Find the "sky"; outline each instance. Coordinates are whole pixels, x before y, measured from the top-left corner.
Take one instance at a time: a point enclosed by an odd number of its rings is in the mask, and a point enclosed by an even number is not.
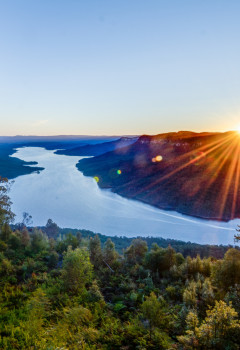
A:
[[[234,0],[67,0],[0,0],[0,135],[70,135],[118,135],[157,134],[163,132],[184,130],[201,131],[222,131],[236,129],[240,124],[240,0]]]

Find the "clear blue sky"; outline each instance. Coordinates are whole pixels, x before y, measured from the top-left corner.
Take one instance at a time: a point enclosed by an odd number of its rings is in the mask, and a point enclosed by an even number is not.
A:
[[[45,135],[64,134],[137,134],[145,133],[154,134],[167,131],[188,130],[215,130],[220,131],[234,129],[240,122],[240,0],[226,0],[94,0],[0,0],[0,109],[0,135],[31,134]]]

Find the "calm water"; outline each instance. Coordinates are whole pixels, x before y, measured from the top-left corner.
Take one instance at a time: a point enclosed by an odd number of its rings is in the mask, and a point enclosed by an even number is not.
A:
[[[38,165],[45,168],[42,172],[18,177],[12,186],[10,196],[13,203],[12,209],[16,215],[16,222],[21,221],[23,211],[32,214],[34,226],[45,225],[49,218],[53,219],[60,227],[83,228],[108,235],[129,236],[157,236],[201,243],[218,244],[233,244],[233,238],[237,224],[240,224],[240,220],[234,220],[228,223],[222,223],[197,219],[182,215],[175,212],[160,210],[137,201],[124,198],[107,190],[100,189],[94,179],[85,176],[77,170],[76,164],[80,158],[53,154],[55,152],[35,147],[19,148],[13,156],[26,161],[37,161]]]

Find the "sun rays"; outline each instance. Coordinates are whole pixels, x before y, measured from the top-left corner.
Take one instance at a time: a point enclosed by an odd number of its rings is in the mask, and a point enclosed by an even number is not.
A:
[[[225,134],[216,134],[216,137],[207,137],[198,148],[193,142],[191,145],[191,150],[181,153],[174,158],[175,151],[170,149],[169,154],[164,156],[162,162],[149,165],[149,166],[155,166],[155,180],[148,183],[135,193],[135,196],[154,196],[155,192],[168,191],[168,187],[179,180],[178,197],[182,195],[182,201],[188,201],[193,199],[193,205],[197,208],[204,208],[209,201],[209,216],[225,220],[234,218],[240,214],[239,210],[240,202],[240,127],[238,132],[232,132]]]

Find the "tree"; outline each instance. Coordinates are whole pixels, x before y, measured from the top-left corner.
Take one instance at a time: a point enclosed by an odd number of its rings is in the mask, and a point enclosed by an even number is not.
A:
[[[46,250],[48,246],[48,241],[47,237],[42,231],[35,228],[33,231],[33,233],[31,235],[31,247],[34,253],[37,253],[43,250]]]
[[[14,267],[11,262],[11,261],[6,258],[5,258],[1,260],[0,267],[0,276],[4,277],[12,275],[14,272]]]
[[[175,250],[170,246],[172,245],[169,245],[165,252],[164,261],[164,270],[168,270],[173,266],[176,264],[176,254]]]
[[[227,291],[230,287],[240,283],[240,251],[236,249],[232,248],[226,252],[226,253],[223,260],[216,263],[213,267],[213,271],[212,275],[216,285],[222,289],[223,291]]]
[[[49,306],[49,301],[42,289],[38,287],[32,294],[27,304],[27,319],[25,322],[21,322],[21,328],[23,336],[25,339],[25,344],[24,349],[45,349],[41,346],[46,340],[44,336],[44,320],[47,314]]]
[[[191,281],[184,291],[183,296],[183,300],[186,305],[195,308],[197,305],[197,283],[195,281]]]
[[[15,224],[15,225],[18,230],[22,230],[26,227],[31,226],[33,224],[32,217],[31,215],[26,212],[23,212],[23,215],[22,222]]]
[[[186,305],[186,306],[190,306],[192,308],[198,308],[199,312],[205,314],[206,309],[211,305],[213,304],[214,298],[214,294],[212,284],[211,286],[211,282],[207,277],[203,282],[201,278],[200,277],[197,281],[191,280],[187,287],[185,289],[183,293],[183,300]]]
[[[11,210],[11,204],[12,204],[8,195],[9,187],[9,183],[7,179],[5,178],[0,177],[0,228],[1,228],[3,224],[7,224],[11,223],[14,219],[15,215]]]
[[[42,349],[64,349],[81,350],[99,349],[93,345],[97,343],[99,335],[99,331],[93,328],[93,316],[90,310],[80,305],[70,307],[66,307],[59,313],[59,317],[57,322],[54,327],[50,327],[47,331],[47,337],[48,346],[41,348]]]
[[[83,249],[78,248],[74,251],[70,246],[63,260],[63,270],[62,275],[65,289],[75,295],[81,293],[85,288],[86,284],[91,282],[92,278],[92,272],[93,268],[87,251]]]
[[[116,260],[118,255],[115,249],[115,245],[109,237],[105,243],[104,242],[103,256],[104,262],[111,266]]]
[[[240,314],[240,284],[233,285],[235,286],[230,287],[228,292],[225,296],[224,301],[228,303],[230,303],[231,302],[235,310]]]
[[[103,256],[101,247],[101,243],[98,235],[94,235],[96,236],[90,238],[89,246],[90,256],[91,263],[93,264],[94,268],[98,268],[102,265],[103,261],[102,262]]]
[[[159,300],[154,292],[151,292],[150,296],[146,298],[142,305],[142,309],[143,317],[148,321],[149,327],[149,331],[150,339],[151,341],[153,329],[156,327],[161,329],[165,331],[167,327],[169,322],[168,317],[164,309],[164,302],[163,300]]]
[[[52,219],[48,219],[45,229],[45,231],[47,235],[50,238],[52,238],[56,239],[59,233],[59,228],[57,224],[53,222],[53,220]]]
[[[170,246],[169,247],[165,249],[160,247],[156,244],[153,244],[152,249],[146,254],[145,261],[145,266],[158,275],[162,275],[162,273],[167,271],[176,264],[176,253],[174,249]]]
[[[5,222],[1,227],[0,238],[2,241],[7,242],[9,241],[7,240],[9,240],[12,233],[11,227],[10,227],[8,223]]]
[[[25,247],[27,247],[30,241],[30,236],[28,231],[26,227],[24,227],[21,232],[21,237],[22,245]]]
[[[165,249],[164,249],[160,247],[156,244],[153,244],[151,250],[146,254],[145,261],[145,266],[153,272],[155,273],[159,273],[162,270],[164,257],[165,253]]]
[[[236,311],[232,308],[231,304],[227,305],[224,301],[216,301],[215,307],[207,311],[207,315],[200,327],[196,329],[196,333],[200,343],[201,344],[209,348],[218,349],[226,349],[227,345],[229,349],[235,349],[234,342],[236,346],[238,342],[240,334],[240,323],[237,319],[238,315]],[[229,346],[232,344],[232,347]]]
[[[180,343],[184,345],[184,349],[190,349],[188,350],[198,349],[199,342],[196,335],[196,331],[199,324],[199,320],[197,314],[195,310],[190,310],[188,314],[187,313],[186,322],[187,327],[186,331],[186,335],[177,337]]]
[[[23,218],[22,222],[24,226],[27,226],[32,225],[33,221],[32,220],[32,216],[26,212],[23,212]]]
[[[48,267],[52,269],[57,267],[58,262],[59,260],[59,256],[56,251],[52,251],[52,253],[51,251],[48,257]]]
[[[74,235],[71,233],[67,233],[63,241],[65,243],[66,249],[67,251],[67,247],[70,246],[71,246],[73,250],[79,247],[80,246],[80,242],[78,238],[76,238],[78,237]]]
[[[8,244],[10,248],[14,251],[18,250],[21,246],[21,241],[20,232],[18,231],[16,231],[12,233],[9,239]]]
[[[127,249],[125,253],[127,260],[130,264],[141,264],[143,260],[148,249],[146,241],[142,241],[144,240],[138,238],[133,240],[131,245]]]
[[[186,320],[188,328],[185,336],[178,337],[179,342],[184,345],[184,349],[214,349],[218,350],[231,349],[238,349],[240,333],[240,323],[238,319],[237,320],[238,314],[231,305],[227,305],[224,301],[216,301],[214,308],[207,310],[207,315],[204,320],[200,326],[198,326],[198,319],[196,315],[191,312],[191,316],[189,312]],[[191,322],[191,327],[188,326]]]

